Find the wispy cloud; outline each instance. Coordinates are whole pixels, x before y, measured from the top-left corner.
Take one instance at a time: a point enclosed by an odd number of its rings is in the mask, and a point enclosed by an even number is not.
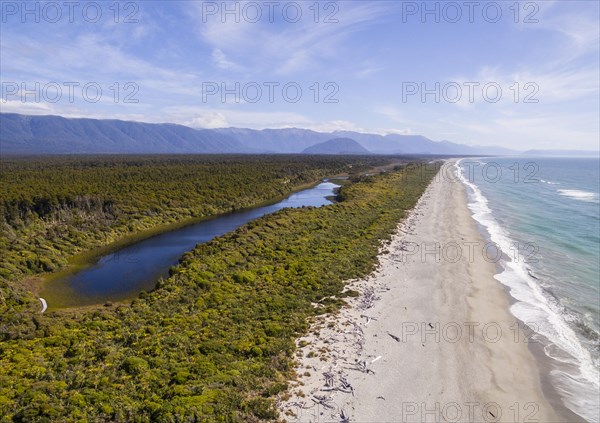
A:
[[[330,60],[334,60],[345,51],[352,52],[344,42],[355,33],[363,30],[383,16],[390,7],[381,2],[367,3],[339,2],[339,10],[335,17],[336,23],[314,22],[309,6],[315,7],[311,4],[303,4],[303,18],[296,23],[270,22],[266,19],[256,22],[250,22],[246,20],[224,19],[213,17],[202,23],[202,4],[198,4],[187,12],[193,12],[193,21],[198,22],[200,38],[213,49],[217,49],[240,65],[240,69],[255,73],[264,72],[266,68],[278,75],[289,75],[308,69],[320,68]]]
[[[448,84],[458,84],[461,93],[459,101],[447,103],[468,109],[475,107],[479,104],[493,104],[498,108],[513,107],[517,104],[535,104],[548,105],[583,99],[598,99],[600,92],[599,70],[597,66],[589,66],[580,68],[564,67],[557,69],[544,69],[544,64],[538,64],[529,69],[507,71],[489,67],[484,67],[476,74],[466,77],[449,77],[440,83],[441,89]],[[454,100],[456,90],[452,89],[447,96]],[[477,84],[471,89],[469,84]],[[497,91],[498,86],[501,92]]]
[[[222,69],[236,69],[240,67],[229,60],[225,54],[218,48],[214,48],[212,54],[212,58],[216,65],[218,67]]]
[[[567,2],[561,1],[552,1],[542,3],[539,15],[539,23],[526,27],[531,30],[540,30],[558,32],[565,36],[561,50],[565,53],[569,60],[574,59],[583,54],[598,51],[600,44],[600,36],[598,16],[599,12],[598,7],[598,2],[576,1]]]

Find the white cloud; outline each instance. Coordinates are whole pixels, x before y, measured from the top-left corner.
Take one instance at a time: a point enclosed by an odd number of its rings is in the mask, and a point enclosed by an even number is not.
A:
[[[193,106],[171,106],[163,109],[161,114],[166,117],[172,122],[184,124],[195,127],[201,128],[229,127],[229,126],[261,129],[266,128],[279,128],[293,126],[300,126],[311,121],[301,114],[285,112],[266,112],[248,111],[229,109],[216,109]]]
[[[353,122],[348,121],[344,120],[332,120],[334,121],[315,122],[305,123],[302,127],[306,129],[309,129],[320,132],[350,131],[361,132],[366,132],[366,130]]]
[[[52,114],[56,113],[55,108],[50,106],[52,105],[47,103],[33,102],[23,102],[19,100],[0,100],[0,112],[5,113],[14,113],[35,115],[48,114]]]
[[[355,72],[355,76],[360,79],[363,79],[370,78],[375,74],[383,70],[385,68],[382,66],[370,63],[367,63],[361,68]]]
[[[441,93],[446,84],[458,84],[461,93],[460,100],[454,103],[444,100],[443,93],[440,101],[455,105],[463,109],[471,109],[477,105],[487,104],[497,109],[513,108],[518,104],[538,104],[544,106],[585,99],[597,99],[600,95],[600,75],[598,67],[590,66],[582,68],[565,67],[558,69],[544,69],[542,64],[539,69],[532,69],[504,72],[496,68],[484,67],[476,74],[469,77],[450,78],[440,83]],[[448,97],[453,98],[455,92],[453,88],[448,90]],[[498,101],[494,103],[497,91],[497,86],[501,89]],[[471,89],[469,84],[477,84]]]
[[[206,111],[208,112],[198,114],[190,120],[183,122],[184,125],[189,126],[195,128],[224,128],[232,126],[228,123],[227,119],[224,114],[217,112]]]
[[[221,69],[236,69],[240,67],[230,60],[229,60],[225,54],[218,48],[214,48],[212,54],[212,58],[214,63]]]

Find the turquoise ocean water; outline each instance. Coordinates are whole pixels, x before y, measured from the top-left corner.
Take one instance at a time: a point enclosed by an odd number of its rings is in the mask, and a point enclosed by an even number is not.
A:
[[[548,378],[567,407],[588,421],[597,422],[600,414],[599,372],[600,332],[600,175],[598,158],[515,158],[500,158],[462,159],[457,166],[469,197],[469,207],[487,239],[497,245],[503,254],[496,279],[507,287],[515,301],[511,308],[512,314],[536,332],[534,336],[542,345],[551,367]]]

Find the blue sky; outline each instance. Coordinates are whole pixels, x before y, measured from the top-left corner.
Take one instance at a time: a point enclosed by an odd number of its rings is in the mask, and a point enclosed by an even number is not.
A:
[[[475,145],[498,145],[518,149],[541,148],[598,150],[600,140],[599,1],[362,2],[358,1],[328,2],[201,2],[197,1],[79,2],[70,10],[63,2],[29,2],[25,11],[22,2],[2,2],[0,79],[2,83],[1,111],[31,114],[56,114],[68,117],[114,118],[152,122],[172,122],[197,127],[301,127],[324,131],[349,130],[382,133],[422,134],[435,140],[446,140]]]

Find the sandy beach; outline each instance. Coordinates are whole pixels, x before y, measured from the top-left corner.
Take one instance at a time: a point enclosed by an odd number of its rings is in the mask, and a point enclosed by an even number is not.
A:
[[[382,249],[379,270],[365,280],[351,281],[346,288],[359,292],[337,316],[323,316],[312,324],[312,333],[298,340],[298,382],[292,382],[291,397],[280,402],[281,415],[289,421],[316,422],[334,421],[365,422],[564,422],[543,395],[538,368],[528,343],[529,332],[510,314],[507,294],[493,276],[496,272],[495,252],[487,250],[468,208],[465,190],[460,182],[438,175],[407,219],[400,224],[391,244]]]

